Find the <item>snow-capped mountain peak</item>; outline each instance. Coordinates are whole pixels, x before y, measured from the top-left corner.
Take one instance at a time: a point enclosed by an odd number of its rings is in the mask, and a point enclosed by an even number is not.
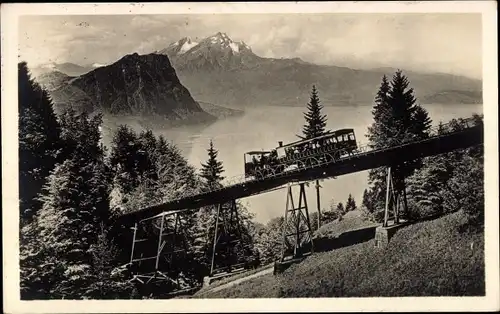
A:
[[[198,43],[197,42],[193,42],[189,37],[182,45],[180,49],[179,50],[178,54],[182,54],[188,51],[192,48],[198,45]]]
[[[229,47],[234,43],[229,36],[225,33],[218,32],[218,33],[208,38],[210,40],[210,44],[215,45],[219,45],[223,47]],[[233,51],[235,50],[234,48]]]
[[[176,55],[180,55],[185,53],[194,47],[198,45],[198,42],[194,42],[190,37],[185,37],[171,44],[165,49],[156,52],[162,54]]]
[[[233,42],[229,44],[229,46],[232,50],[233,52],[238,53],[239,53],[239,45]]]
[[[192,41],[188,36],[171,44],[166,48],[155,53],[168,55],[177,69],[189,68],[193,70],[201,69],[242,68],[252,66],[258,62],[259,57],[254,54],[248,45],[241,41],[233,41],[226,33],[218,32],[210,36],[204,38],[197,42]]]

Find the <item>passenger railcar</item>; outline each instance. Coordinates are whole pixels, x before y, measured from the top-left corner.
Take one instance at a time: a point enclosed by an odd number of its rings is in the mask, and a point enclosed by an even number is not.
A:
[[[355,134],[353,129],[340,129],[335,131],[331,131],[315,138],[302,140],[284,145],[280,140],[279,146],[272,150],[268,151],[253,151],[245,153],[244,157],[246,177],[263,177],[271,175],[278,174],[291,168],[310,166],[310,157],[314,156],[315,163],[329,162],[342,157],[353,153],[357,148],[357,144]]]

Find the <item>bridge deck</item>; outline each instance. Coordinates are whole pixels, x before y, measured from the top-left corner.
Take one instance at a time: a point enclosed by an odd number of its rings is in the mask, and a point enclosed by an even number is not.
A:
[[[139,220],[167,211],[196,209],[205,206],[225,202],[266,192],[294,181],[307,181],[343,175],[389,165],[400,162],[449,152],[458,149],[472,146],[483,143],[483,125],[475,125],[461,130],[442,135],[437,135],[421,141],[408,143],[386,148],[372,150],[345,157],[329,163],[294,170],[261,179],[248,180],[244,182],[226,186],[220,189],[187,197],[142,209],[122,215],[119,219],[122,224],[134,223]]]

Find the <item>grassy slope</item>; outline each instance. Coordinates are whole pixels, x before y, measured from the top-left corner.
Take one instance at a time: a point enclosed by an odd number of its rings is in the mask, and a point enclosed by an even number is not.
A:
[[[404,296],[436,296],[485,295],[484,278],[484,232],[470,232],[458,233],[458,227],[465,221],[459,212],[435,220],[412,225],[398,231],[386,249],[375,249],[373,240],[327,252],[317,253],[299,264],[293,265],[281,275],[256,278],[227,289],[203,295],[204,298],[299,297],[333,297]]]

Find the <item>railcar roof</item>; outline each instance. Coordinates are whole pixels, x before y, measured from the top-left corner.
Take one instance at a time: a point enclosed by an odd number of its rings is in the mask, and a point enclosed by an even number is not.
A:
[[[251,155],[260,155],[268,153],[270,153],[270,151],[249,151],[251,152],[247,152],[244,154]]]
[[[331,131],[331,130],[325,133],[324,135],[320,136],[311,139],[307,139],[296,141],[276,148],[278,149],[285,148],[291,146],[298,145],[296,144],[306,143],[311,141],[333,136],[340,135],[352,132],[355,131],[352,129],[338,129],[340,130]]]

